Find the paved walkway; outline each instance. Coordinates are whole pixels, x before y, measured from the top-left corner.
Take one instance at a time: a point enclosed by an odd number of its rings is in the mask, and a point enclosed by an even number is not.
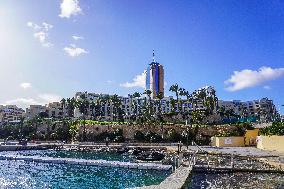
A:
[[[269,164],[281,170],[284,170],[284,153],[277,152],[275,151],[271,151],[259,149],[255,147],[216,147],[206,146],[202,146],[201,149],[209,153],[216,154],[229,154],[243,156],[249,156],[258,158],[261,162]],[[198,148],[194,146],[190,146],[189,149],[190,150],[194,151]],[[183,150],[186,150],[186,147],[183,147]]]
[[[190,166],[180,166],[179,168],[162,182],[158,185],[156,185],[146,186],[133,188],[136,189],[181,189],[186,182],[186,181],[190,174],[192,170],[192,167]]]

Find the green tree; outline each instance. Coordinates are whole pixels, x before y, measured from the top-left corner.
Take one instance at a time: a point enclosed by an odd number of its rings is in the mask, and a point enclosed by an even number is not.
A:
[[[134,99],[133,103],[134,109],[133,115],[135,119],[136,123],[137,121],[137,120],[140,114],[139,107],[139,100],[141,96],[142,95],[138,92],[134,92],[136,93],[132,93],[134,94],[132,95]]]
[[[64,118],[66,115],[65,114],[66,100],[65,98],[62,98],[60,102],[62,111],[62,117]]]
[[[178,100],[179,102],[179,93],[180,95],[179,90],[180,89],[178,84],[175,84],[171,86],[169,90],[170,91],[174,93],[175,93],[176,99],[177,111],[179,111]]]
[[[88,114],[89,104],[90,104],[88,100],[87,99],[87,92],[86,92],[81,95],[79,100],[77,100],[77,104],[76,102],[77,107],[82,115],[83,121],[83,141],[87,140],[86,139],[86,117]]]

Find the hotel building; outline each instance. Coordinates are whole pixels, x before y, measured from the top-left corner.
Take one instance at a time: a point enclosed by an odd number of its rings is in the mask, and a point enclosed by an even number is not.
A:
[[[153,53],[153,59],[151,63],[149,65],[147,69],[146,76],[146,89],[151,91],[152,92],[151,96],[154,100],[157,96],[157,94],[162,93],[164,96],[164,69],[162,65],[157,62],[156,63],[155,57],[154,50]]]
[[[25,116],[25,111],[21,108],[20,108],[15,105],[5,105],[7,106],[0,105],[0,123],[18,123],[22,120],[20,119]]]

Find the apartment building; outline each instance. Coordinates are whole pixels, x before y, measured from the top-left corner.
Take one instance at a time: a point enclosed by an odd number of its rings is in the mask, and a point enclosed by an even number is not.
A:
[[[5,105],[7,106],[1,105],[0,108],[0,123],[18,123],[22,120],[20,119],[25,116],[25,111],[21,108],[20,108],[15,105]]]
[[[223,107],[225,111],[231,111],[236,115],[240,117],[253,117],[260,121],[272,121],[277,117],[278,113],[274,104],[273,101],[267,98],[263,98],[259,100],[247,101],[243,102],[238,100],[228,101],[219,100],[218,102],[218,106],[219,108]]]
[[[77,92],[75,95],[75,99],[77,100],[81,100],[84,98],[90,103],[88,104],[94,103],[95,105],[99,105],[99,109],[95,108],[90,105],[88,109],[88,116],[90,117],[99,113],[101,115],[100,118],[104,120],[113,120],[113,117],[117,115],[114,114],[114,107],[113,103],[111,99],[111,95],[106,94],[88,93]],[[131,95],[126,96],[128,97],[118,96],[118,98],[121,103],[120,107],[123,112],[125,118],[126,117],[131,117],[129,116],[140,114],[144,105],[150,102],[150,99],[146,98],[146,96],[137,98],[135,98]],[[171,112],[172,108],[172,104],[170,102],[172,98],[173,97],[165,97],[161,100],[155,99],[151,99],[151,102],[153,106],[155,111],[160,111],[163,113],[167,113]],[[75,108],[74,115],[74,117],[81,117],[82,115],[78,108]]]
[[[41,113],[46,113],[46,116],[50,118],[60,118],[64,117],[65,114],[66,116],[66,109],[63,109],[60,102],[53,102],[43,106],[45,105],[30,105],[30,107],[28,108],[26,108],[26,118],[28,119],[32,119],[39,115]]]
[[[47,112],[50,118],[62,118],[65,114],[66,116],[66,112],[64,108],[63,110],[61,103],[59,102],[51,102],[53,103],[49,103],[46,107],[47,107]]]

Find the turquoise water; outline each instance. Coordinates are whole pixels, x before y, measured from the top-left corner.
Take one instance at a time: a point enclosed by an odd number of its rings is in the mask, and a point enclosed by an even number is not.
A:
[[[164,180],[171,172],[165,171],[145,170],[102,167],[78,165],[56,164],[41,163],[18,161],[14,161],[0,160],[0,189],[7,189],[46,188],[59,189],[63,188],[78,189],[88,189],[92,188],[99,189],[122,189],[130,187],[134,187],[147,185],[158,184]],[[92,153],[88,155],[89,152],[84,154],[68,153],[64,153],[53,151],[23,151],[21,152],[1,152],[1,154],[7,154],[11,155],[14,154],[37,155],[57,157],[70,157],[75,154],[78,157],[82,155],[86,160],[86,156],[88,156],[90,160],[92,156],[96,159],[103,156],[103,159],[114,160],[123,159],[123,156],[118,154],[102,154],[96,155]]]

